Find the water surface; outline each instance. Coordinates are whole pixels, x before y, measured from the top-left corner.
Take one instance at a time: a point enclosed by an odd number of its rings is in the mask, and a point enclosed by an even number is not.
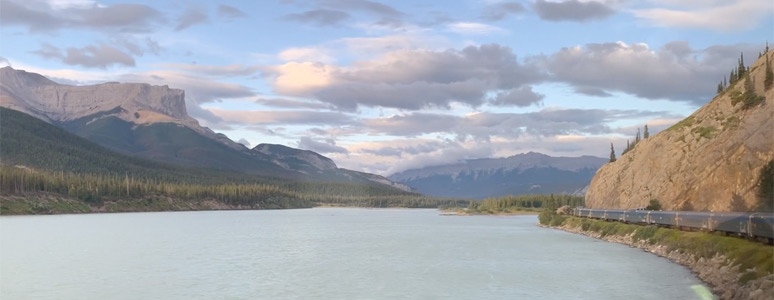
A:
[[[408,299],[698,299],[689,286],[702,283],[685,268],[637,249],[551,229],[536,227],[536,216],[491,217],[487,216],[439,216],[435,210],[317,208],[304,210],[178,212],[0,217],[0,299]]]

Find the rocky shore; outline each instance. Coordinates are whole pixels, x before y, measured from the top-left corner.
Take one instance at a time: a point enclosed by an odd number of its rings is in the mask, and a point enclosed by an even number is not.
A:
[[[757,300],[765,300],[774,298],[774,273],[759,278],[745,281],[742,277],[752,270],[741,270],[740,265],[736,264],[725,256],[717,255],[709,259],[689,253],[683,253],[677,250],[670,251],[666,245],[650,244],[645,240],[635,241],[632,234],[624,235],[603,235],[597,232],[584,230],[580,227],[566,224],[557,227],[553,227],[569,232],[588,236],[637,248],[666,258],[672,261],[687,267],[700,279],[705,282],[720,299],[729,300],[740,300],[744,299]]]

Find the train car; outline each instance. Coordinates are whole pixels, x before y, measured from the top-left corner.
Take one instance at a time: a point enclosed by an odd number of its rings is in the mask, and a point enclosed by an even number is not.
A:
[[[709,219],[710,229],[712,231],[720,231],[730,233],[738,233],[747,236],[749,232],[749,228],[750,214],[746,213],[732,212],[718,212],[714,213],[710,213]]]
[[[763,237],[769,239],[770,242],[774,240],[774,214],[770,213],[756,213],[751,215],[749,219],[750,235],[757,237]]]
[[[645,224],[649,223],[648,214],[649,216],[649,211],[639,210],[630,210],[624,212],[624,221],[630,223],[638,223]]]
[[[735,234],[768,242],[770,244],[774,244],[774,213],[755,213],[721,212],[712,213],[708,212],[673,211],[615,210],[604,210],[581,208],[576,208],[573,213],[575,216],[631,223],[656,225],[672,227],[685,230],[686,229],[708,231],[715,231]]]
[[[710,226],[709,217],[708,213],[704,212],[699,212],[681,211],[676,213],[676,226],[681,227],[686,227],[694,229],[706,231],[710,231]]]
[[[650,211],[649,216],[649,224],[652,224],[664,226],[676,226],[676,212],[670,211]]]
[[[588,216],[589,218],[602,219],[604,218],[604,210],[600,210],[590,209],[588,212]]]
[[[577,208],[573,210],[573,215],[579,217],[588,217],[588,213],[590,210],[591,209],[581,208]]]
[[[619,221],[623,222],[625,214],[624,216],[625,211],[621,210],[606,210],[604,219],[606,220],[615,221]]]

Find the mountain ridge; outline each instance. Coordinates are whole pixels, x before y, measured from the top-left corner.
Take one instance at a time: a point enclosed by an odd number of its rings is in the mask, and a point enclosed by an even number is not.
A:
[[[184,90],[141,83],[123,83],[111,82],[93,85],[76,86],[56,83],[39,74],[6,67],[0,69],[0,106],[19,111],[60,127],[120,153],[160,161],[189,166],[225,169],[251,174],[283,177],[293,179],[331,180],[378,183],[409,190],[408,188],[378,175],[362,173],[338,168],[332,160],[314,152],[277,145],[269,147],[263,144],[251,149],[209,129],[199,125],[198,121],[187,115]]]
[[[488,158],[470,159],[452,164],[407,170],[388,176],[391,180],[405,184],[425,194],[445,197],[453,195],[476,198],[483,198],[510,195],[549,193],[564,194],[574,194],[584,190],[589,183],[594,173],[607,159],[592,156],[570,157],[552,157],[544,154],[533,152],[529,152],[503,158]]]

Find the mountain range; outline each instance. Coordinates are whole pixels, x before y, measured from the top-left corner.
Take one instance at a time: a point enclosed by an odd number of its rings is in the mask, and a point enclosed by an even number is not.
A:
[[[504,158],[489,158],[465,160],[456,164],[441,165],[403,171],[389,176],[391,180],[405,184],[424,194],[445,197],[464,197],[478,199],[508,195],[535,194],[583,194],[591,179],[598,168],[609,160],[603,158],[590,156],[572,157],[553,157],[543,154],[531,152]]]
[[[75,86],[56,83],[39,74],[3,67],[0,71],[0,106],[25,113],[122,154],[177,165],[202,168],[230,170],[248,174],[298,180],[353,182],[383,184],[408,191],[408,187],[381,176],[339,168],[331,159],[311,151],[296,149],[280,145],[260,144],[250,149],[202,126],[193,118],[188,115],[185,106],[185,91],[142,83],[123,83],[111,82],[94,85]]]

